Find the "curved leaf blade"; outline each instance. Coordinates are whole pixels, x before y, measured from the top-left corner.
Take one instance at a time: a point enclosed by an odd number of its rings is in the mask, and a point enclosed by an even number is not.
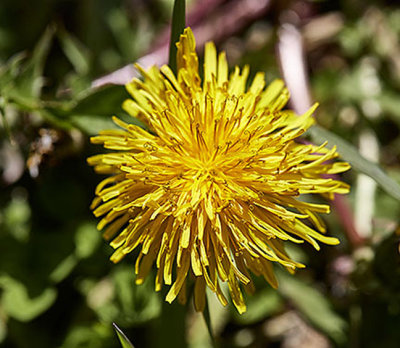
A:
[[[114,322],[113,325],[113,326],[121,343],[123,348],[134,348],[134,346],[133,345],[122,331]]]
[[[177,50],[176,43],[180,40],[180,36],[183,32],[185,28],[185,0],[175,0],[173,10],[171,29],[170,45],[169,54],[169,66],[175,74],[177,72],[176,59]]]

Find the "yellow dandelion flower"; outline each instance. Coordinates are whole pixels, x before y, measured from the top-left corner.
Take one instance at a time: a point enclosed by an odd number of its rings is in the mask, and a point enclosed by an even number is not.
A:
[[[172,302],[176,297],[186,302],[186,278],[194,280],[194,303],[197,310],[204,309],[206,286],[213,291],[224,306],[228,302],[220,286],[227,283],[232,301],[240,313],[246,310],[241,288],[251,292],[253,285],[250,273],[263,276],[272,287],[277,288],[277,283],[273,270],[273,263],[279,263],[290,271],[303,266],[289,258],[285,251],[284,241],[299,243],[306,241],[319,250],[318,242],[334,245],[340,243],[337,239],[323,235],[326,229],[318,213],[329,213],[329,205],[309,203],[295,199],[300,195],[315,193],[329,195],[348,193],[348,185],[325,175],[340,173],[350,168],[347,163],[330,161],[338,156],[335,148],[328,150],[325,143],[319,146],[298,143],[294,140],[305,132],[313,123],[312,115],[316,105],[300,117],[289,110],[282,110],[290,95],[280,79],[265,87],[264,73],[256,74],[249,88],[245,88],[250,68],[240,70],[237,66],[230,76],[224,51],[218,55],[213,43],[206,44],[203,83],[199,73],[194,36],[188,27],[177,44],[177,77],[167,65],[145,71],[139,67],[144,80],[135,79],[125,86],[133,98],[125,101],[123,107],[129,114],[144,121],[151,132],[114,118],[115,123],[122,129],[103,131],[91,141],[113,151],[88,158],[88,162],[99,173],[112,175],[98,185],[92,207],[95,216],[102,218],[98,225],[99,230],[105,228],[104,236],[115,250],[110,260],[117,262],[135,249],[140,248],[135,267],[137,285],[142,283],[155,263],[157,270],[155,288],[158,292],[164,283],[171,286],[165,300]]]

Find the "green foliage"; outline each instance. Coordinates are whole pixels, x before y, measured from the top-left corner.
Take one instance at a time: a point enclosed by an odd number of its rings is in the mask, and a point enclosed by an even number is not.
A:
[[[175,0],[174,5],[172,17],[171,31],[169,53],[169,64],[172,70],[176,73],[177,69],[176,63],[177,65],[176,59],[177,49],[176,44],[179,40],[180,36],[183,32],[185,27],[185,18],[186,16],[185,11],[186,5],[185,7],[186,0]]]
[[[338,343],[345,343],[345,335],[346,323],[332,308],[328,298],[325,296],[314,287],[294,277],[289,276],[285,273],[281,273],[279,278],[280,282],[279,291],[295,305],[296,307],[313,325]]]
[[[113,346],[114,340],[111,326],[97,323],[92,326],[76,326],[72,328],[68,334],[66,339],[61,346],[61,348],[105,348]],[[116,347],[118,345],[114,345]]]
[[[28,240],[30,231],[29,224],[31,216],[31,210],[29,205],[25,198],[21,195],[15,195],[10,201],[8,205],[4,210],[2,216],[3,224],[3,228],[9,233],[16,239],[22,242],[26,242]]]
[[[144,127],[144,126],[140,121],[129,116],[121,110],[121,103],[129,96],[122,86],[109,85],[111,86],[104,86],[89,92],[89,93],[80,99],[69,109],[63,111],[65,118],[75,126],[89,135],[96,135],[100,130],[118,128],[112,120],[110,115],[114,115],[123,120]]]
[[[240,315],[235,312],[235,320],[244,325],[251,325],[263,320],[268,317],[272,316],[282,310],[283,303],[282,299],[276,291],[269,287],[264,287],[263,289],[259,289],[253,296],[247,296],[246,301],[247,306],[247,310],[244,314]]]
[[[61,46],[66,56],[71,63],[73,67],[77,74],[81,75],[85,75],[89,73],[90,69],[90,53],[87,48],[66,30],[60,29],[58,32],[58,38],[59,36]]]
[[[366,159],[359,153],[355,147],[339,136],[319,126],[314,126],[310,131],[311,137],[315,143],[321,143],[325,141],[329,142],[328,146],[332,147],[334,143],[343,159],[350,163],[354,169],[367,175],[372,178],[390,195],[400,201],[400,185],[385,173],[380,166]]]
[[[53,304],[56,298],[56,290],[52,288],[41,289],[40,295],[30,295],[25,285],[18,281],[7,276],[0,277],[0,286],[2,287],[3,291],[1,302],[2,307],[5,312],[12,317],[18,320],[26,322],[31,320],[41,314]]]
[[[113,324],[118,337],[120,341],[123,348],[135,348],[126,336],[119,327],[115,324]]]
[[[3,99],[8,102],[15,103],[23,109],[33,109],[38,106],[40,96],[43,85],[43,76],[44,63],[50,48],[51,41],[54,34],[54,30],[51,26],[44,34],[36,46],[31,57],[27,61],[21,53],[11,58],[5,66],[1,67],[0,72],[0,94]]]
[[[82,223],[76,231],[75,238],[76,252],[76,256],[80,259],[84,259],[89,257],[93,255],[93,254],[101,243],[101,237],[98,231],[93,223]]]

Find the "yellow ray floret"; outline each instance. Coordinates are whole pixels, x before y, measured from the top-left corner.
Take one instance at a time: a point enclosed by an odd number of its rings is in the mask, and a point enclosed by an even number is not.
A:
[[[340,242],[336,239],[325,235],[325,226],[318,213],[329,213],[329,206],[322,204],[311,204],[296,199],[299,195],[312,193],[329,195],[348,193],[348,185],[326,175],[339,173],[350,169],[347,163],[333,161],[338,155],[335,148],[328,150],[325,143],[319,146],[295,142],[313,123],[312,115],[316,105],[301,117],[288,110],[282,110],[288,100],[289,94],[282,81],[278,79],[265,88],[264,74],[258,73],[246,90],[249,68],[236,68],[228,77],[228,65],[224,53],[217,54],[214,44],[208,43],[205,48],[204,79],[200,79],[194,38],[191,30],[187,27],[178,44],[177,77],[168,66],[145,71],[139,67],[144,80],[135,79],[126,86],[132,97],[122,105],[127,112],[145,122],[150,132],[133,125],[114,119],[121,129],[104,131],[92,139],[92,143],[101,144],[112,152],[91,157],[87,161],[100,173],[113,174],[98,185],[92,207],[95,215],[102,218],[98,225],[115,250],[111,260],[117,262],[136,248],[141,248],[135,265],[136,283],[141,284],[154,265],[157,269],[155,289],[160,290],[163,284],[171,285],[166,300],[171,302],[177,297],[185,302],[187,278],[194,279],[194,302],[197,310],[203,310],[206,287],[214,291],[223,305],[228,302],[221,290],[222,283],[227,283],[233,303],[241,314],[246,308],[240,287],[252,292],[253,286],[251,274],[262,275],[271,286],[277,287],[272,265],[278,262],[290,271],[303,266],[289,258],[284,249],[284,241],[298,243],[307,242],[319,249],[318,242],[334,245]]]

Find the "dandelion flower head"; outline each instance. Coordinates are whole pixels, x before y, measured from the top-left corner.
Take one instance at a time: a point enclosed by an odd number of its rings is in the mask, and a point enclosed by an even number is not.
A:
[[[308,203],[297,199],[302,194],[322,194],[326,196],[348,193],[348,185],[327,175],[343,172],[349,168],[348,163],[331,161],[338,156],[335,148],[327,149],[325,143],[320,146],[295,142],[313,123],[314,106],[301,117],[289,110],[282,110],[290,96],[282,81],[277,80],[266,86],[264,73],[257,73],[247,89],[249,70],[247,66],[240,70],[237,66],[229,76],[225,52],[218,54],[213,43],[206,43],[204,61],[204,78],[200,77],[194,37],[191,30],[186,28],[177,45],[177,75],[166,65],[160,68],[154,67],[146,71],[138,67],[144,79],[135,79],[126,86],[132,98],[124,102],[123,107],[131,115],[144,121],[150,131],[114,118],[115,123],[122,129],[103,131],[91,141],[113,151],[91,157],[88,161],[98,173],[111,175],[98,185],[92,206],[95,216],[102,217],[98,225],[99,230],[105,228],[104,236],[115,250],[110,260],[117,262],[137,248],[138,255],[135,266],[136,283],[141,284],[154,266],[157,270],[155,281],[155,291],[160,291],[164,283],[170,287],[165,299],[171,303],[176,297],[185,303],[188,278],[194,283],[193,293],[195,308],[200,311],[204,308],[206,286],[213,291],[224,306],[228,301],[222,285],[227,284],[232,302],[240,313],[246,310],[242,289],[252,293],[254,287],[251,274],[262,276],[273,288],[278,287],[272,264],[280,264],[290,271],[303,266],[286,255],[284,244],[289,242],[300,243],[306,241],[319,250],[318,242],[334,245],[339,243],[338,239],[324,235],[327,229],[318,214],[330,212],[327,204]]]

